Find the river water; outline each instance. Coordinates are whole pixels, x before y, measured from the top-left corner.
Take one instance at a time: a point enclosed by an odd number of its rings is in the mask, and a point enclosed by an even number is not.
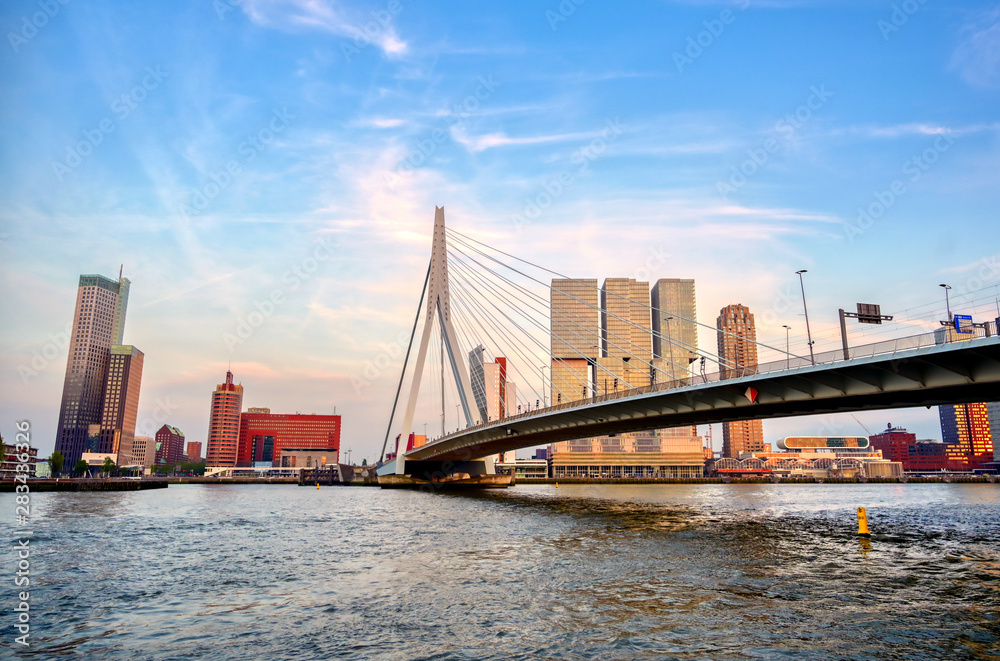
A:
[[[169,660],[290,659],[1000,659],[1000,485],[749,485],[527,486],[465,495],[334,487],[175,485],[163,490],[129,493],[31,494],[31,648],[13,653],[13,580],[3,592],[6,634],[0,658]],[[856,535],[856,506],[867,506],[873,538],[863,543]],[[13,494],[2,494],[5,520],[14,521]],[[12,544],[4,560],[9,577],[15,573],[16,553]],[[3,523],[9,540],[23,529]]]

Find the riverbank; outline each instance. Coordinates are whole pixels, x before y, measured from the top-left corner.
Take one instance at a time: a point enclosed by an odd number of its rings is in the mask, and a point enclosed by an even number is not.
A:
[[[28,492],[72,492],[95,491],[133,491],[166,488],[168,483],[162,481],[126,479],[56,478],[58,479],[31,479],[27,482]],[[16,487],[22,483],[12,480],[5,480],[0,483],[0,492],[14,492]]]

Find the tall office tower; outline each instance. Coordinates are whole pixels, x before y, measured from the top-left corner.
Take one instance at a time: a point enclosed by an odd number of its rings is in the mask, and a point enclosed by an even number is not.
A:
[[[201,459],[202,442],[190,441],[192,442],[187,442],[186,453],[189,462],[194,463],[199,463]]]
[[[156,433],[155,437],[156,441],[156,454],[155,459],[157,464],[175,465],[183,460],[184,452],[185,435],[182,431],[175,427],[164,424]]]
[[[991,435],[994,447],[994,461],[1000,461],[1000,402],[990,402],[986,404],[990,427]],[[1000,326],[1000,320],[999,318],[996,325]]]
[[[749,311],[747,307],[739,304],[733,304],[722,309],[717,320],[718,338],[718,353],[720,362],[720,377],[726,378],[755,373],[758,364],[754,316]],[[763,424],[759,419],[723,423],[723,456],[737,458],[741,452],[765,452],[766,448],[763,438]]]
[[[100,452],[117,455],[119,464],[127,463],[132,456],[144,358],[144,353],[133,346],[116,344],[111,347],[108,371],[103,401],[100,431]]]
[[[601,290],[601,311],[602,355],[596,362],[596,388],[599,395],[616,390],[649,386],[653,375],[652,364],[652,338],[649,287],[648,283],[626,278],[607,278]]]
[[[470,371],[471,385],[480,417],[480,421],[495,421],[516,413],[516,384],[507,380],[507,359],[503,357],[496,357],[494,363],[485,363],[483,359],[485,348],[480,344],[468,354]]]
[[[471,388],[479,414],[479,421],[485,421],[487,418],[487,403],[485,389],[485,379],[483,353],[486,351],[482,344],[479,344],[468,353],[468,360]]]
[[[582,399],[594,395],[589,368],[600,354],[601,338],[598,280],[594,279],[552,279],[550,292],[551,364],[550,376],[551,402],[557,404]]]
[[[233,384],[233,373],[227,370],[225,383],[218,385],[212,395],[209,429],[207,437],[206,464],[210,466],[236,466],[237,454],[240,429],[240,418],[242,409],[243,385]]]
[[[994,442],[991,432],[987,403],[969,403],[971,404],[944,405],[938,406],[943,441],[950,446],[947,450],[949,460],[957,461],[966,460],[970,469],[994,460]]]
[[[55,449],[64,455],[66,466],[72,467],[82,456],[92,426],[101,424],[111,346],[122,342],[129,286],[129,280],[120,276],[117,281],[100,275],[80,275],[59,417]]]
[[[654,356],[663,360],[663,369],[668,380],[687,378],[689,374],[688,365],[698,359],[698,330],[696,320],[695,284],[693,279],[671,279],[658,279],[650,291],[650,300],[652,307],[653,352]]]

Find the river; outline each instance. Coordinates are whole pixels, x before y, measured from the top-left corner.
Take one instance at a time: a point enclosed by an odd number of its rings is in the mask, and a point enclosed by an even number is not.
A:
[[[15,657],[151,660],[229,659],[1000,659],[1000,484],[769,485],[523,485],[507,490],[447,494],[336,487],[177,485],[145,492],[32,494],[30,526],[14,527],[14,494],[3,494],[9,582],[3,596],[7,635],[0,658],[14,658],[15,539],[21,530],[31,529],[31,645]],[[867,507],[872,540],[858,539],[855,509]]]

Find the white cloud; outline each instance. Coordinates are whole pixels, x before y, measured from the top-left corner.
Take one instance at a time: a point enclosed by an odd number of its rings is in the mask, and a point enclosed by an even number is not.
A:
[[[981,14],[963,29],[963,37],[952,56],[952,65],[968,83],[976,87],[991,88],[1000,87],[1000,8]]]
[[[302,29],[311,29],[323,31],[340,36],[348,37],[366,44],[373,43],[389,55],[399,55],[407,50],[407,44],[399,38],[391,22],[393,16],[383,9],[384,19],[367,14],[352,16],[325,0],[248,0],[242,6],[249,18],[259,26],[288,31],[296,31]]]

